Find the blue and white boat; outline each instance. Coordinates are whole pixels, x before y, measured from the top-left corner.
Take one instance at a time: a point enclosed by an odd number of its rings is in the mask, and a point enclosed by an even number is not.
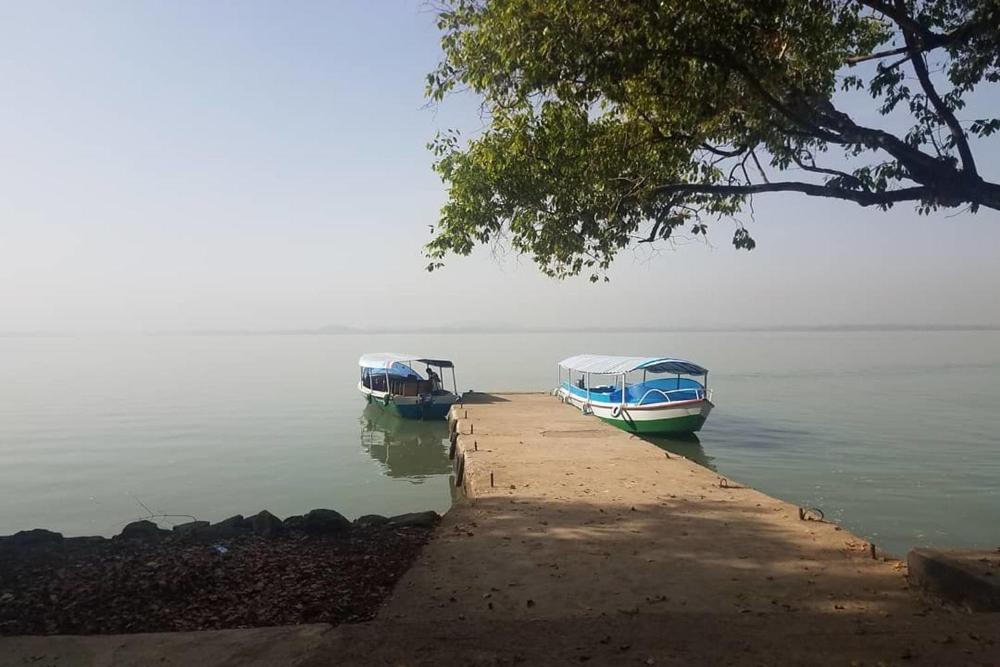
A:
[[[571,357],[558,363],[559,386],[554,393],[562,400],[627,432],[645,434],[693,433],[701,428],[714,406],[707,384],[708,370],[692,362],[666,357],[629,357],[585,354]],[[649,375],[665,375],[674,376],[653,378]]]
[[[408,419],[431,420],[442,420],[447,418],[450,407],[461,399],[458,393],[453,362],[448,360],[393,353],[372,353],[362,355],[359,361],[361,375],[358,388],[369,403]],[[445,390],[441,378],[447,368],[451,370],[452,390]],[[424,375],[420,374],[413,366],[424,365]]]

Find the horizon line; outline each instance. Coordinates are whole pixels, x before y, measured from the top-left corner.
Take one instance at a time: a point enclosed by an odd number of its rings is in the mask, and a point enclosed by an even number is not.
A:
[[[106,335],[163,336],[181,335],[196,336],[260,336],[283,335],[291,336],[314,335],[338,336],[349,335],[448,334],[529,334],[564,333],[721,333],[787,332],[791,333],[852,332],[945,332],[1000,331],[1000,324],[977,323],[953,324],[888,323],[874,324],[853,323],[814,325],[805,324],[686,326],[652,325],[618,326],[613,327],[528,326],[521,327],[498,324],[467,324],[404,327],[350,326],[331,325],[313,328],[271,329],[196,329],[139,331],[117,330],[73,331],[47,330],[21,331],[0,331],[0,338],[67,337]]]

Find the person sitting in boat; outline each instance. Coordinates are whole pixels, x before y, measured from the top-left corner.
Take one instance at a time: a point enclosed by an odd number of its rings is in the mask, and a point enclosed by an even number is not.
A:
[[[427,377],[431,385],[431,391],[437,391],[441,389],[441,383],[440,378],[430,366],[427,366],[426,371]]]
[[[585,390],[586,388],[585,377],[581,376],[578,381],[576,386],[580,389]]]

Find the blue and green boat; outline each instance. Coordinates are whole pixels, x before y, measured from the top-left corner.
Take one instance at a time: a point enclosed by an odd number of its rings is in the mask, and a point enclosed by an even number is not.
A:
[[[565,359],[558,364],[559,385],[555,393],[562,401],[580,408],[583,413],[593,415],[608,423],[631,433],[645,434],[693,433],[701,429],[714,405],[707,384],[708,370],[692,362],[669,357],[632,357],[585,354]]]
[[[362,355],[359,361],[361,372],[358,388],[368,403],[406,419],[429,420],[442,420],[446,419],[451,406],[460,400],[455,375],[454,364],[450,360],[395,353],[371,353]],[[442,380],[447,370],[451,373],[452,391],[445,389]],[[424,368],[422,375],[417,369],[421,364]]]

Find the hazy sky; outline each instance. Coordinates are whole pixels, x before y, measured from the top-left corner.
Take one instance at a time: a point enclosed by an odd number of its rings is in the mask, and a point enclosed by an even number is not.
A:
[[[528,259],[494,259],[488,252],[450,261],[442,272],[426,274],[421,250],[445,194],[424,146],[439,127],[477,128],[476,101],[455,98],[436,110],[424,107],[424,77],[440,56],[433,14],[418,0],[347,2],[2,2],[0,10],[0,331],[69,331],[306,328],[334,324],[500,322],[545,325],[572,323],[695,326],[867,323],[1000,323],[1000,217],[996,213],[920,216],[904,206],[887,215],[848,204],[788,195],[758,198],[752,232],[759,247],[749,254],[730,247],[731,227],[716,224],[711,243],[622,255],[607,285],[593,285],[582,278],[561,283],[541,276]],[[997,179],[999,138],[978,147],[984,173]]]

